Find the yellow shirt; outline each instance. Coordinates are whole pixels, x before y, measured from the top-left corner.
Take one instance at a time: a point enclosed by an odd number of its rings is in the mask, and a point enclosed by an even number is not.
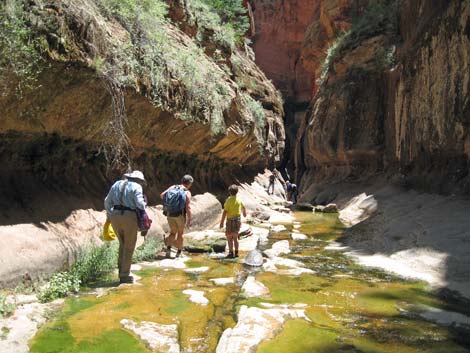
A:
[[[226,199],[224,206],[224,211],[228,212],[227,213],[227,218],[232,218],[240,216],[241,212],[241,208],[243,207],[243,203],[235,196],[231,196]]]

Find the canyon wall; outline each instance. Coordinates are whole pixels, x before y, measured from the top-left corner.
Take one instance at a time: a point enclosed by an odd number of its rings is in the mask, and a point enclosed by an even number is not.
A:
[[[380,1],[369,5],[369,1],[325,1],[299,2],[296,13],[287,13],[290,19],[308,14],[311,20],[303,33],[297,32],[298,37],[303,37],[303,42],[294,52],[300,55],[303,79],[295,80],[297,70],[287,70],[295,84],[286,79],[283,84],[292,87],[300,86],[309,78],[311,97],[307,111],[302,117],[292,158],[304,193],[315,184],[360,180],[379,175],[405,186],[435,192],[447,193],[458,192],[469,194],[469,172],[470,66],[470,3],[466,1]],[[276,81],[281,79],[270,72],[279,72],[287,65],[271,53],[289,51],[275,40],[269,52],[263,49],[271,41],[261,38],[259,45],[255,37],[255,48],[259,66],[268,68],[268,77]],[[270,18],[269,6],[263,1],[254,1],[255,19]],[[271,26],[281,27],[290,20],[281,21],[278,16]],[[304,101],[305,95],[299,89],[299,95],[293,94],[293,100]],[[285,2],[277,1],[272,6],[283,8]],[[256,28],[268,28],[262,21]],[[264,14],[256,14],[264,6]],[[264,59],[266,51],[271,59]],[[286,131],[290,129],[288,121]]]
[[[124,19],[136,15],[118,6],[110,9],[104,7],[105,2],[87,0],[73,1],[37,0],[18,4],[24,19],[24,28],[41,48],[41,70],[31,88],[16,89],[18,78],[14,75],[3,77],[0,99],[0,160],[2,167],[0,178],[0,224],[64,220],[71,210],[85,208],[102,208],[102,200],[112,182],[129,168],[143,170],[149,183],[146,190],[150,203],[160,202],[157,196],[168,185],[179,181],[183,174],[190,173],[195,176],[194,192],[224,190],[228,183],[243,179],[268,165],[280,160],[284,146],[283,108],[280,94],[252,60],[252,52],[248,46],[222,43],[212,35],[215,31],[196,16],[202,16],[200,9],[190,9],[184,1],[169,2],[167,18],[145,28],[145,21],[155,21],[152,16],[144,17],[131,26]],[[118,147],[117,156],[112,156],[114,147]]]

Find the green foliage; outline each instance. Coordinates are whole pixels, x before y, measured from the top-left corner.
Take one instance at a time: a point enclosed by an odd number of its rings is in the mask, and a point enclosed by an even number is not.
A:
[[[68,295],[72,293],[77,293],[80,288],[80,280],[71,273],[69,272],[60,272],[53,275],[44,289],[39,292],[38,297],[41,302],[46,302],[54,300],[58,298],[66,297]]]
[[[70,271],[73,277],[78,279],[81,284],[86,284],[96,280],[110,272],[115,268],[117,261],[117,249],[118,242],[105,242],[102,246],[90,245],[81,251],[78,255]]]
[[[322,71],[320,81],[325,79],[331,66],[335,60],[343,51],[353,49],[360,45],[364,40],[380,34],[387,34],[392,36],[396,36],[398,32],[398,25],[397,4],[396,0],[381,0],[377,1],[371,1],[362,16],[354,16],[350,30],[339,35],[327,50],[327,54],[324,62],[322,66]],[[394,48],[383,48],[383,51],[379,51],[377,61],[383,67],[387,66],[390,67],[395,63],[394,52]]]
[[[16,307],[14,304],[10,303],[7,302],[7,295],[4,293],[0,293],[0,319],[6,317],[7,317],[13,313],[16,308]]]
[[[140,247],[136,249],[133,255],[133,262],[137,262],[154,260],[157,252],[158,251],[162,248],[162,243],[153,238],[149,238],[145,240],[145,241]]]
[[[59,272],[53,275],[49,281],[39,292],[38,297],[41,302],[46,302],[67,296],[80,290],[80,286],[96,280],[105,274],[110,272],[114,269],[117,262],[117,242],[107,242],[101,246],[90,245],[78,254],[75,262],[69,272]]]
[[[212,133],[216,135],[225,129],[223,113],[230,103],[230,90],[226,73],[216,65],[205,55],[204,50],[191,41],[182,42],[174,33],[168,30],[170,24],[164,23],[164,15],[166,7],[161,0],[145,1],[129,0],[122,2],[115,0],[97,0],[105,13],[118,19],[125,28],[132,29],[133,36],[130,42],[122,43],[117,43],[114,50],[104,63],[99,58],[95,60],[95,66],[99,71],[101,75],[124,87],[133,86],[140,89],[139,83],[144,84],[146,93],[154,104],[173,113],[182,120],[188,119],[210,124]],[[142,4],[147,2],[153,4],[153,11],[146,12]],[[150,17],[149,13],[157,14]]]
[[[249,95],[243,92],[242,97],[242,98],[253,118],[253,120],[258,128],[263,128],[265,124],[266,118],[264,109],[261,103],[258,101],[254,99]]]
[[[190,24],[198,26],[198,35],[200,40],[202,40],[203,30],[210,30],[214,32],[212,37],[215,42],[221,45],[229,48],[233,50],[236,44],[242,43],[246,32],[249,28],[249,22],[246,11],[241,0],[192,0],[185,3],[190,17]]]
[[[13,0],[0,3],[0,93],[4,93],[6,89],[12,89],[6,85],[11,85],[12,79],[17,85],[16,89],[19,96],[26,89],[35,87],[37,84],[37,77],[41,70],[42,59],[40,53],[41,46],[39,40],[35,38],[28,24],[28,15],[24,8],[24,3],[20,0]]]

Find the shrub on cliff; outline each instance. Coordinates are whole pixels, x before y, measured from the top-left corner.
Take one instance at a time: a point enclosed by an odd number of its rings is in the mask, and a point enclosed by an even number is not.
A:
[[[198,26],[198,35],[202,38],[202,32],[207,29],[213,31],[212,39],[219,44],[233,50],[236,45],[242,43],[246,32],[249,28],[249,22],[246,11],[241,0],[194,0],[186,2],[186,5],[190,19],[191,24]]]
[[[0,94],[4,93],[6,89],[11,89],[11,81],[13,80],[16,84],[16,89],[20,95],[24,89],[33,87],[37,81],[37,74],[40,73],[42,60],[40,53],[42,50],[39,40],[34,36],[28,22],[28,16],[24,9],[24,3],[21,1],[8,1],[0,3]]]
[[[398,35],[398,23],[397,0],[380,0],[378,1],[371,1],[363,13],[353,16],[351,27],[348,31],[341,33],[329,47],[322,67],[322,71],[320,81],[325,79],[331,66],[335,61],[339,57],[346,51],[351,50],[359,46],[365,40],[383,33],[392,38]],[[389,48],[384,48],[378,51],[376,61],[377,67],[381,69],[392,66],[395,63],[393,47]]]

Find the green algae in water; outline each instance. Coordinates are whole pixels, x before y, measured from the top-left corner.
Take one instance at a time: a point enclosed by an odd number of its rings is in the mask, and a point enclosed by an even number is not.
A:
[[[216,286],[209,279],[223,277],[245,278],[248,270],[236,262],[217,261],[204,255],[193,255],[187,266],[191,268],[209,266],[209,270],[193,277],[178,269],[169,270],[149,268],[137,273],[142,276],[141,285],[120,288],[101,298],[68,299],[62,313],[55,322],[45,325],[32,343],[32,353],[75,352],[117,352],[115,347],[124,347],[122,352],[147,352],[139,340],[121,327],[120,320],[126,318],[163,324],[178,323],[179,338],[182,351],[213,352],[224,329],[235,326],[236,313],[241,305],[264,307],[260,303],[289,304],[306,303],[305,313],[311,322],[303,320],[288,320],[284,327],[273,340],[262,342],[257,351],[263,353],[292,352],[296,353],[325,352],[376,353],[380,352],[421,353],[459,353],[468,351],[457,343],[455,334],[448,328],[431,323],[414,316],[404,317],[400,309],[408,309],[420,304],[444,308],[448,305],[427,290],[425,283],[407,281],[380,271],[361,268],[339,252],[327,251],[322,248],[340,235],[342,227],[336,216],[301,213],[303,223],[299,231],[310,236],[307,241],[297,242],[289,239],[293,252],[288,257],[302,262],[317,273],[297,276],[285,276],[268,272],[255,272],[256,279],[270,288],[271,298],[243,298],[239,297],[240,285],[234,284],[222,287]],[[203,290],[210,302],[206,307],[189,302],[189,297],[181,292],[189,288]],[[285,238],[287,234],[280,234],[269,243]]]
[[[59,324],[49,329],[54,332],[49,332],[43,336],[39,335],[31,347],[30,353],[114,353],[118,352],[135,353],[144,353],[148,352],[145,346],[129,333],[123,330],[111,330],[103,332],[100,336],[96,337],[91,340],[84,340],[77,342],[73,337],[67,324]]]
[[[336,341],[338,336],[335,331],[326,329],[316,329],[309,323],[303,320],[292,320],[287,321],[281,333],[273,340],[262,342],[256,352],[259,353],[283,353],[287,352],[292,353],[305,353],[309,352],[322,353],[329,353],[338,350],[343,346]],[[348,351],[341,350],[341,352],[346,352]]]
[[[188,298],[188,296],[183,294],[183,293],[178,292],[176,293],[175,293],[173,298],[170,302],[170,306],[169,307],[165,309],[165,312],[170,315],[176,315],[180,314],[189,308],[191,304]]]
[[[97,305],[102,301],[76,298],[70,298],[66,302],[63,312],[52,322],[44,326],[39,332],[32,342],[30,349],[30,353],[112,353],[116,352],[116,347],[123,348],[122,352],[136,353],[147,352],[145,346],[130,334],[123,330],[112,330],[106,331],[91,340],[82,340],[78,342],[74,337],[67,319],[72,317],[78,313],[87,310]],[[93,330],[93,322],[90,322],[90,330]]]

